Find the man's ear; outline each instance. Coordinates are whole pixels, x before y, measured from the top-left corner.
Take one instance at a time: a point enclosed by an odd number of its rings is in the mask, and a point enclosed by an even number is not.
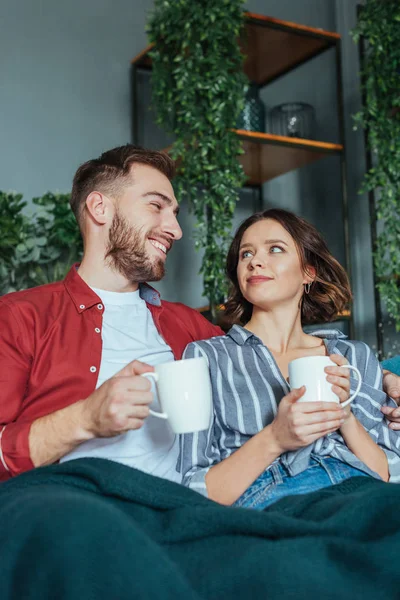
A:
[[[316,277],[316,269],[310,265],[307,265],[304,272],[304,279],[303,284],[313,283]]]
[[[94,191],[89,194],[86,200],[86,208],[90,216],[95,223],[99,225],[103,225],[110,219],[111,203],[110,199],[99,192]]]

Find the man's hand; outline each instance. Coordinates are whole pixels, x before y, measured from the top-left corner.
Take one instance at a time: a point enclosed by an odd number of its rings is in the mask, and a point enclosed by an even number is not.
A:
[[[132,361],[113,377],[106,381],[82,403],[82,414],[83,420],[82,425],[89,434],[94,437],[111,437],[132,430],[139,429],[143,424],[149,413],[148,405],[152,403],[153,397],[150,381],[139,375],[155,370],[152,366],[136,361]]]
[[[134,361],[127,365],[115,376],[106,381],[86,399],[80,400],[55,412],[36,419],[31,426],[29,434],[29,442],[30,456],[34,466],[41,466],[53,463],[70,452],[78,445],[95,437],[111,437],[127,431],[140,428],[149,413],[148,405],[152,402],[151,386],[149,381],[139,375],[154,370],[153,366]]]
[[[386,394],[395,400],[400,405],[400,377],[389,371],[385,370],[383,372],[383,388]],[[389,421],[393,421],[389,425],[390,428],[396,430],[400,430],[400,408],[395,408],[384,406],[381,409],[381,410]]]

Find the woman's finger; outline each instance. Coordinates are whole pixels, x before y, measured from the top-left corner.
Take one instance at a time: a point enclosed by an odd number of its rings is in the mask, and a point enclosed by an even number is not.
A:
[[[341,411],[339,404],[332,402],[317,401],[313,402],[303,402],[294,404],[292,408],[293,412],[298,413],[313,413],[323,411]]]
[[[349,392],[340,388],[336,386],[332,386],[332,391],[338,396],[340,404],[341,403],[346,402],[349,398]]]
[[[332,375],[328,375],[326,379],[327,379],[327,381],[333,385],[335,385],[347,391],[347,393],[350,389],[350,379],[345,377],[341,377]]]
[[[334,427],[328,430],[309,436],[307,440],[308,444],[311,444],[322,437],[324,437],[335,432],[339,429],[340,425],[338,428],[336,425]]]
[[[331,354],[329,357],[331,361],[335,363],[338,366],[346,365],[348,364],[348,360],[344,357],[338,354]],[[335,368],[336,367],[326,367],[326,371],[330,369]]]
[[[315,424],[321,424],[328,423],[332,421],[338,421],[345,418],[346,414],[344,409],[337,410],[332,411],[322,411],[313,413],[309,413],[298,415],[294,418],[294,424],[301,427],[308,426]]]
[[[320,437],[327,434],[328,432],[335,431],[340,428],[344,421],[344,419],[336,419],[321,423],[317,423],[305,426],[300,430],[302,431],[297,434],[303,437],[307,437],[317,435]]]

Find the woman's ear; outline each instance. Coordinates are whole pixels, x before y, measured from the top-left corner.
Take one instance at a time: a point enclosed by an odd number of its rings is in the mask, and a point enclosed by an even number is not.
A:
[[[313,283],[316,277],[316,269],[310,265],[307,265],[307,266],[304,272],[304,277],[303,284],[309,284]]]

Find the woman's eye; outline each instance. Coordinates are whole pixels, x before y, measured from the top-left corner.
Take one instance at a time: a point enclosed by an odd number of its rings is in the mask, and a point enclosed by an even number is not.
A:
[[[283,248],[279,246],[271,246],[270,248],[270,252],[273,253],[280,253],[284,252]]]
[[[250,251],[243,251],[241,257],[243,259],[245,259],[251,256],[252,255]]]

